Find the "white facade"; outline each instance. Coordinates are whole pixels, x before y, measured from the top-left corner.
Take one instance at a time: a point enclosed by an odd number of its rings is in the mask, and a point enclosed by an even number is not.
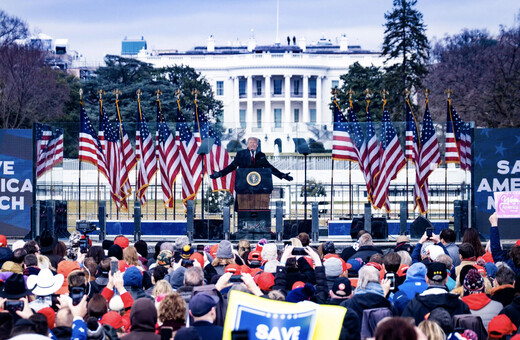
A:
[[[318,139],[315,133],[310,132],[310,128],[332,132],[332,115],[329,105],[331,101],[331,89],[335,86],[340,86],[340,76],[347,73],[349,66],[358,61],[362,66],[382,66],[383,60],[377,52],[364,51],[358,46],[349,46],[344,35],[336,46],[325,40],[313,45],[306,45],[304,40],[302,46],[288,45],[257,46],[253,38],[245,46],[216,47],[213,36],[208,39],[208,45],[183,53],[171,50],[143,51],[137,56],[138,60],[152,64],[157,67],[184,65],[192,67],[206,78],[212,86],[217,99],[221,100],[224,108],[223,122],[228,133],[222,138],[225,146],[230,139],[242,140],[248,136],[257,136],[262,142],[262,150],[267,153],[294,152],[293,137]],[[326,148],[330,148],[331,141],[323,141]]]

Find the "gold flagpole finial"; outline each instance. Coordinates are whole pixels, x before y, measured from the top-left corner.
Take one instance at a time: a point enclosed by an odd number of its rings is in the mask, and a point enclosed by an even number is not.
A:
[[[136,92],[138,99],[139,101],[142,94],[142,92],[139,88]]]
[[[349,101],[352,101],[352,96],[353,96],[355,92],[350,88],[347,92],[346,90],[346,94],[350,95],[349,96]]]
[[[409,96],[411,92],[409,89],[405,89],[403,92],[404,96],[405,96],[405,100],[408,100],[409,98]]]
[[[158,88],[155,92],[156,96],[157,96],[157,100],[159,100],[160,96],[161,95],[163,94],[161,90],[159,89]]]
[[[82,100],[83,90],[84,89],[80,88],[79,91],[80,100]]]
[[[198,89],[194,89],[192,92],[192,93],[195,97],[195,100],[197,100],[197,96],[201,93],[200,92]]]
[[[382,89],[381,92],[380,92],[383,98],[383,100],[386,100],[386,96],[389,95],[389,91],[385,89]]]
[[[121,90],[120,90],[116,88],[116,89],[111,92],[116,96],[116,100],[118,100],[119,96],[120,95],[122,94]]]
[[[428,100],[429,98],[430,93],[431,95],[431,90],[427,88],[424,90],[425,99]]]
[[[447,96],[448,101],[453,93],[453,90],[449,88],[445,90],[444,91],[444,92]]]
[[[178,89],[174,92],[176,93],[174,93],[178,100],[179,100],[181,95],[182,95],[182,91],[179,89]]]
[[[367,88],[362,92],[365,94],[366,100],[370,100],[373,96],[373,91],[368,88]]]
[[[102,97],[105,93],[105,91],[101,89],[97,91],[97,93],[99,96],[99,100],[102,100]]]
[[[337,98],[338,93],[339,95],[339,91],[337,87],[334,87],[331,92],[331,93],[334,97],[335,101]]]

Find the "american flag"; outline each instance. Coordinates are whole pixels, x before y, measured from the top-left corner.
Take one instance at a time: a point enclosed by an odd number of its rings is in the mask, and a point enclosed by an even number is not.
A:
[[[63,129],[57,128],[55,131],[56,136],[57,140],[54,154],[53,165],[54,166],[61,164],[63,161],[63,140],[64,136]]]
[[[407,161],[411,161],[416,165],[419,158],[419,148],[420,144],[419,135],[418,125],[414,114],[411,108],[411,105],[408,99],[406,101],[406,131],[405,152],[405,156]]]
[[[421,135],[421,143],[419,157],[418,168],[416,168],[415,201],[422,215],[428,211],[428,177],[438,166],[441,162],[441,158],[435,130],[428,106],[428,102],[427,100],[423,121],[423,125]]]
[[[180,107],[180,100],[177,100],[178,107],[177,116],[176,132],[179,137],[179,148],[183,182],[182,180],[182,194],[184,205],[189,200],[193,200],[197,194],[200,187],[202,175],[201,162],[201,157],[197,154],[198,148],[195,138],[189,129]]]
[[[222,147],[220,139],[211,125],[209,124],[207,116],[199,109],[196,103],[196,111],[200,136],[202,140],[209,138],[214,138],[214,143],[212,146],[210,153],[205,155],[205,172],[210,174],[213,172],[220,171],[224,168],[229,165],[230,161],[229,155],[225,148]],[[225,190],[234,195],[235,172],[234,171],[226,176],[211,180],[211,184],[213,191]]]
[[[367,197],[370,198],[371,190],[370,170],[368,164],[368,151],[363,132],[362,131],[358,120],[356,115],[353,110],[349,110],[349,127],[350,135],[353,141],[356,148],[356,155],[357,161],[362,172],[366,183],[367,191]]]
[[[101,144],[96,136],[96,133],[90,120],[84,109],[83,102],[80,102],[80,121],[79,144],[79,160],[87,162],[97,166],[98,170],[107,177],[107,173],[106,164],[102,150]]]
[[[335,99],[334,101],[334,118],[333,135],[332,158],[335,160],[358,161],[356,152],[356,148],[351,140],[350,135],[348,129],[348,122],[344,114],[340,110],[339,105]]]
[[[407,164],[397,135],[390,118],[390,114],[385,107],[382,119],[382,130],[381,135],[382,143],[381,162],[380,166],[381,170],[377,186],[375,190],[373,205],[380,209],[384,207],[387,200],[390,183],[391,180],[395,179],[399,171]]]
[[[469,130],[456,111],[451,104],[451,100],[448,98],[447,105],[447,122],[445,160],[446,163],[459,163],[462,170],[470,170],[471,166],[470,162],[471,154],[471,137],[469,134]]]
[[[51,127],[49,126],[38,123],[35,124],[36,134],[36,156],[37,178],[38,178],[44,174],[46,170],[47,156],[47,149],[49,142],[52,138],[53,133]]]
[[[140,199],[142,205],[146,204],[146,198],[145,193],[153,177],[157,171],[157,160],[154,147],[154,142],[150,133],[146,119],[143,115],[140,100],[138,99],[137,123],[136,136],[136,150],[138,165],[138,170],[137,195]]]
[[[116,110],[119,123],[119,131],[121,140],[122,150],[122,165],[120,171],[120,179],[122,203],[123,211],[128,209],[126,198],[130,196],[132,192],[129,176],[130,172],[137,164],[137,160],[129,137],[122,123],[121,117],[119,109],[119,100],[116,99]]]
[[[377,138],[369,109],[367,104],[366,114],[367,122],[367,135],[366,135],[368,155],[368,164],[370,175],[370,189],[368,197],[370,202],[374,203],[374,194],[377,183],[379,178],[380,170],[380,143]]]
[[[157,100],[157,127],[156,136],[157,144],[156,151],[158,155],[158,162],[161,174],[161,185],[163,193],[164,206],[168,208],[173,208],[174,197],[173,185],[180,171],[180,167],[179,146],[175,139],[175,137],[170,131],[162,113],[160,100]]]

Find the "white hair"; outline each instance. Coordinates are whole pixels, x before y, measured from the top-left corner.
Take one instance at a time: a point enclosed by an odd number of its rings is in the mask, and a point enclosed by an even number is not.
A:
[[[412,260],[410,255],[407,251],[403,250],[399,251],[397,253],[401,258],[401,263],[399,264],[403,265],[404,264],[410,266],[412,265]]]
[[[365,289],[370,282],[379,283],[380,283],[380,274],[378,270],[374,267],[365,265],[359,270],[358,277],[358,282],[356,290]]]
[[[368,233],[364,233],[366,234],[361,235],[358,240],[360,248],[362,246],[369,246],[373,245],[373,243],[372,236]]]

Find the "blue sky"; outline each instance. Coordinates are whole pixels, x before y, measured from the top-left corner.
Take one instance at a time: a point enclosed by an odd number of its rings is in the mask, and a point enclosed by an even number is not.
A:
[[[0,8],[25,20],[33,31],[44,33],[56,38],[67,38],[71,49],[77,50],[91,62],[100,61],[105,54],[119,54],[123,38],[145,38],[150,48],[187,50],[197,45],[204,45],[209,35],[214,34],[217,45],[225,45],[238,40],[246,43],[252,28],[258,44],[274,44],[276,35],[276,0],[200,0],[196,1],[174,0],[150,0],[146,1],[120,0],[0,0]],[[367,49],[378,50],[383,40],[384,13],[392,8],[392,0],[329,0],[325,1],[295,0],[279,0],[280,5],[279,28],[280,41],[284,42],[286,36],[305,37],[308,43],[315,41],[323,36],[332,40],[346,33],[350,44],[358,44]],[[516,24],[515,17],[519,14],[520,4],[517,0],[419,0],[417,7],[423,14],[430,38],[441,38],[447,34],[456,34],[463,28],[484,28],[495,35],[502,25],[510,27]]]

